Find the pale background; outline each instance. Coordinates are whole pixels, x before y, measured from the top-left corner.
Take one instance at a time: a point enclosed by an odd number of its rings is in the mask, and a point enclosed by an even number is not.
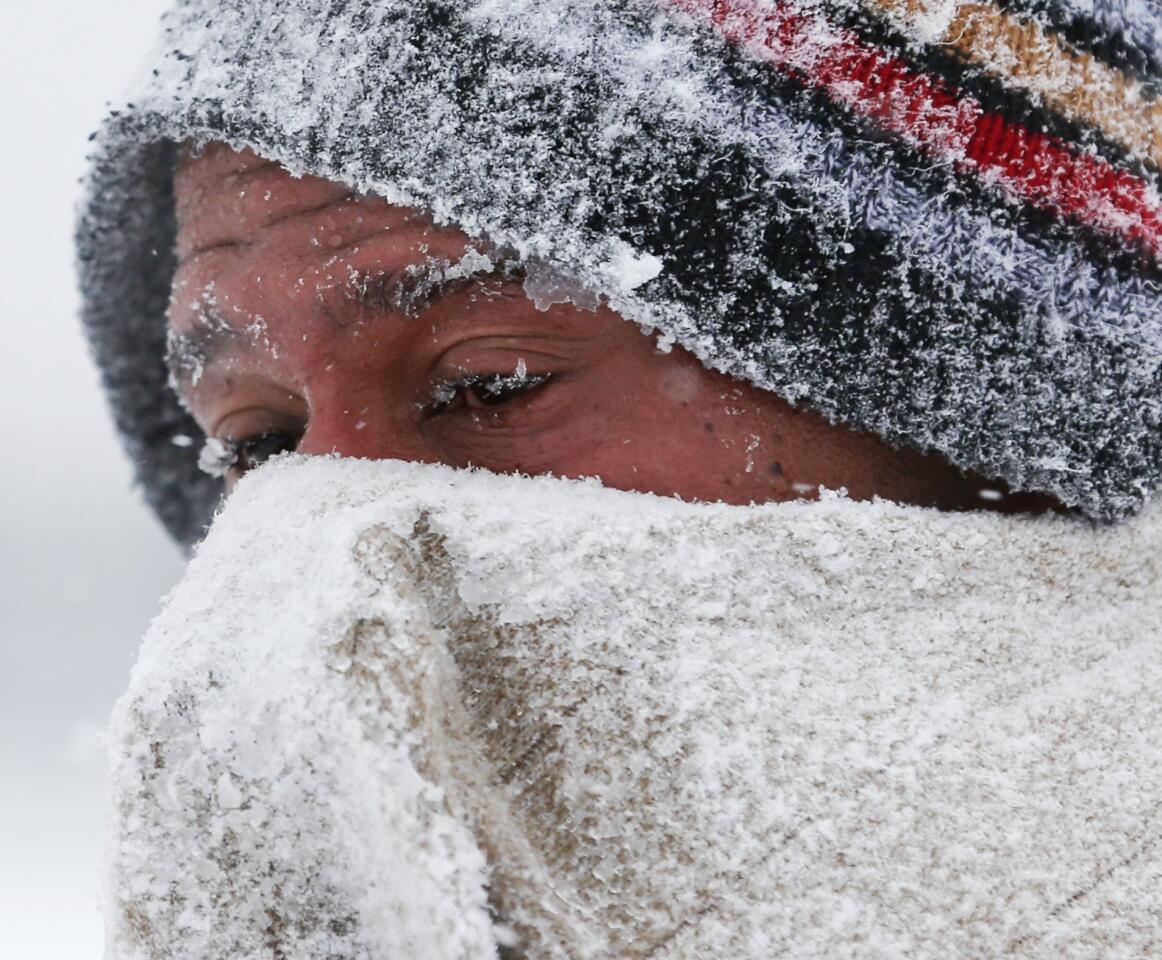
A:
[[[130,469],[118,446],[78,326],[71,244],[73,212],[90,132],[131,79],[154,37],[164,0],[62,0],[40,4],[11,3],[0,16],[0,188],[3,192],[0,238],[0,299],[4,336],[0,344],[0,706],[0,957],[4,960],[100,960],[105,945],[99,909],[104,763],[97,735],[125,681],[139,639],[160,598],[181,574],[181,560],[132,490]]]

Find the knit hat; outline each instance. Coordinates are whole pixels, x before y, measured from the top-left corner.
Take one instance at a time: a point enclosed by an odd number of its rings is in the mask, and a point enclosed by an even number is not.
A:
[[[430,211],[435,218],[569,275],[629,319],[654,328],[711,366],[888,441],[932,452],[1018,489],[1045,491],[1096,519],[1115,519],[1135,512],[1159,485],[1162,459],[1162,12],[1142,0],[516,0],[182,0],[165,19],[163,40],[130,101],[100,129],[78,232],[84,317],[122,431],[151,503],[174,536],[187,543],[199,537],[219,497],[219,482],[197,471],[198,428],[166,386],[164,317],[174,264],[173,167],[177,142],[221,140],[306,172]]]

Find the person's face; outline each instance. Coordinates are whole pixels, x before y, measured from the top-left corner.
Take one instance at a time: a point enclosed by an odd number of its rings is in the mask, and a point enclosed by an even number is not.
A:
[[[181,160],[175,179],[179,259],[170,311],[172,365],[181,395],[207,435],[229,441],[240,452],[227,480],[279,450],[478,466],[501,472],[599,478],[613,488],[737,504],[813,496],[819,486],[846,488],[851,496],[951,507],[980,505],[976,485],[942,460],[901,450],[789,406],[776,396],[709,370],[682,349],[659,350],[654,339],[604,306],[589,311],[566,302],[542,311],[526,296],[520,277],[494,271],[441,280],[438,265],[460,262],[472,245],[458,230],[436,226],[422,214],[314,177],[297,179],[256,155],[217,145]]]

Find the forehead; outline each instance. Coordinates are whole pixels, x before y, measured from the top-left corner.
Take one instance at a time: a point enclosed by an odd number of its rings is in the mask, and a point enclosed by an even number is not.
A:
[[[214,289],[251,301],[251,306],[285,297],[300,299],[345,282],[355,273],[392,273],[431,261],[458,261],[470,246],[470,238],[454,228],[436,226],[419,210],[393,205],[378,197],[354,194],[346,185],[316,177],[294,177],[278,164],[247,150],[236,151],[222,144],[212,144],[199,151],[183,150],[176,170],[174,184],[177,225],[176,246],[178,257],[170,314],[171,326],[182,327],[199,292]]]
[[[200,150],[183,149],[175,173],[174,186],[177,223],[177,251],[180,264],[201,253],[231,247],[246,247],[262,239],[276,227],[291,229],[307,225],[313,214],[327,214],[313,219],[320,228],[344,213],[348,217],[384,216],[393,210],[405,215],[408,221],[431,225],[419,211],[393,207],[378,197],[359,196],[343,184],[312,176],[295,177],[277,163],[248,150],[236,151],[222,144],[211,144]]]
[[[178,263],[169,311],[171,366],[181,381],[188,371],[183,356],[194,357],[196,371],[206,361],[252,352],[258,340],[277,351],[277,340],[316,338],[344,332],[354,320],[364,327],[369,316],[382,319],[416,315],[471,282],[492,276],[498,283],[515,276],[512,261],[484,258],[460,230],[434,226],[422,212],[390,204],[378,197],[354,195],[346,186],[316,177],[294,177],[279,165],[249,151],[236,151],[216,143],[197,153],[183,151],[175,176]],[[504,297],[516,296],[510,283]]]

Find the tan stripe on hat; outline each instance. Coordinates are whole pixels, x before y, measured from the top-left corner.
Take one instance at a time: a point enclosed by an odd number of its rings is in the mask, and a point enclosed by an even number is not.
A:
[[[1093,127],[1137,157],[1144,158],[1156,166],[1162,166],[1162,102],[1150,95],[1140,83],[1086,53],[1079,52],[1035,23],[1022,20],[980,0],[864,0],[912,40],[931,45],[945,45],[993,77],[1040,98],[1045,105],[1069,119]]]

